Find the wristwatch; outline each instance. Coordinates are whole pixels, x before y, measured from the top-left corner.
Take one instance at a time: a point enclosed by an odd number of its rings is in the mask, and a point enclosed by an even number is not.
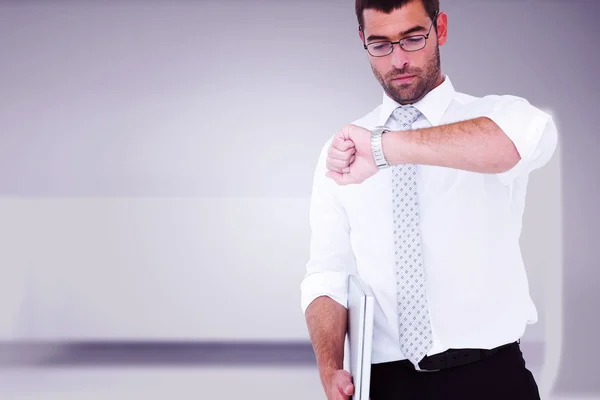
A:
[[[378,168],[381,169],[386,168],[390,166],[385,158],[382,148],[382,135],[391,130],[385,126],[376,126],[371,132],[371,146],[375,162]]]

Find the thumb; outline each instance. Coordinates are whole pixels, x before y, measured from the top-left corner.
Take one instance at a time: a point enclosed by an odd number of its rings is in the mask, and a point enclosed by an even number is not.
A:
[[[348,124],[344,126],[341,131],[340,134],[345,140],[351,140],[352,138],[352,131],[355,127],[355,126],[351,124]]]
[[[334,138],[332,143],[333,147],[341,151],[346,151],[354,147],[354,143],[352,140],[345,138],[341,131],[340,133],[336,134]]]
[[[332,144],[337,146],[338,145],[342,144],[345,142],[346,138],[342,129],[334,135]]]
[[[343,132],[338,132],[334,137],[334,142],[333,144],[337,147],[345,142],[345,139],[342,133]]]

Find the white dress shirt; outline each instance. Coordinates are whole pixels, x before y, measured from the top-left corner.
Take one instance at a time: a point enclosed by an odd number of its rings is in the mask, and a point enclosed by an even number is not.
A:
[[[413,130],[485,116],[494,121],[514,143],[522,159],[508,172],[494,174],[478,173],[436,166],[418,165],[417,170],[421,221],[420,225],[429,310],[433,332],[433,347],[427,355],[439,353],[451,348],[491,348],[517,340],[523,335],[527,325],[537,321],[537,310],[530,297],[528,281],[519,245],[528,176],[531,171],[546,164],[553,154],[557,145],[556,127],[551,116],[519,97],[507,95],[472,96],[455,91],[447,75],[444,82],[413,105],[422,113],[412,126]],[[405,359],[399,347],[391,187],[391,168],[380,171],[359,185],[339,185],[325,176],[327,151],[332,137],[323,146],[315,172],[310,208],[311,242],[306,274],[301,284],[301,305],[303,312],[315,298],[325,295],[347,308],[346,284],[348,273],[356,273],[372,288],[375,298],[375,309],[372,362],[377,363]],[[390,124],[392,111],[400,105],[384,94],[382,105],[353,123],[370,130],[379,125]]]

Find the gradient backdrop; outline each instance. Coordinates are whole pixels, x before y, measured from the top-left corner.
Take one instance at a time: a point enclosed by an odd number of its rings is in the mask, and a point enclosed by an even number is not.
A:
[[[222,342],[257,349],[299,363],[313,362],[299,299],[299,286],[309,254],[308,205],[315,162],[323,143],[343,125],[369,112],[381,99],[381,90],[373,76],[357,35],[353,1],[244,1],[0,1],[0,267],[0,339],[10,341],[169,341],[209,347]],[[597,1],[440,1],[449,18],[449,41],[441,50],[443,72],[448,74],[457,90],[478,96],[494,93],[519,95],[554,115],[560,134],[558,153],[543,170],[532,173],[522,243],[533,295],[540,313],[540,323],[530,327],[522,346],[545,391],[569,394],[600,394],[598,334],[598,247],[595,241],[600,214],[592,210],[599,200],[595,115],[600,89],[594,77],[599,65],[593,27],[600,5]],[[231,358],[250,362],[252,357]]]

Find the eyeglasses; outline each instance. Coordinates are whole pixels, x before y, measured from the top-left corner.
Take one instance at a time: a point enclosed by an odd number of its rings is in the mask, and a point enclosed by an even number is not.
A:
[[[388,41],[380,41],[364,44],[364,48],[374,57],[381,57],[386,56],[392,53],[395,44],[398,44],[404,51],[411,52],[419,51],[425,47],[426,41],[429,37],[432,28],[435,23],[438,14],[436,13],[432,21],[432,23],[427,34],[425,35],[416,35],[405,37],[396,42]]]

